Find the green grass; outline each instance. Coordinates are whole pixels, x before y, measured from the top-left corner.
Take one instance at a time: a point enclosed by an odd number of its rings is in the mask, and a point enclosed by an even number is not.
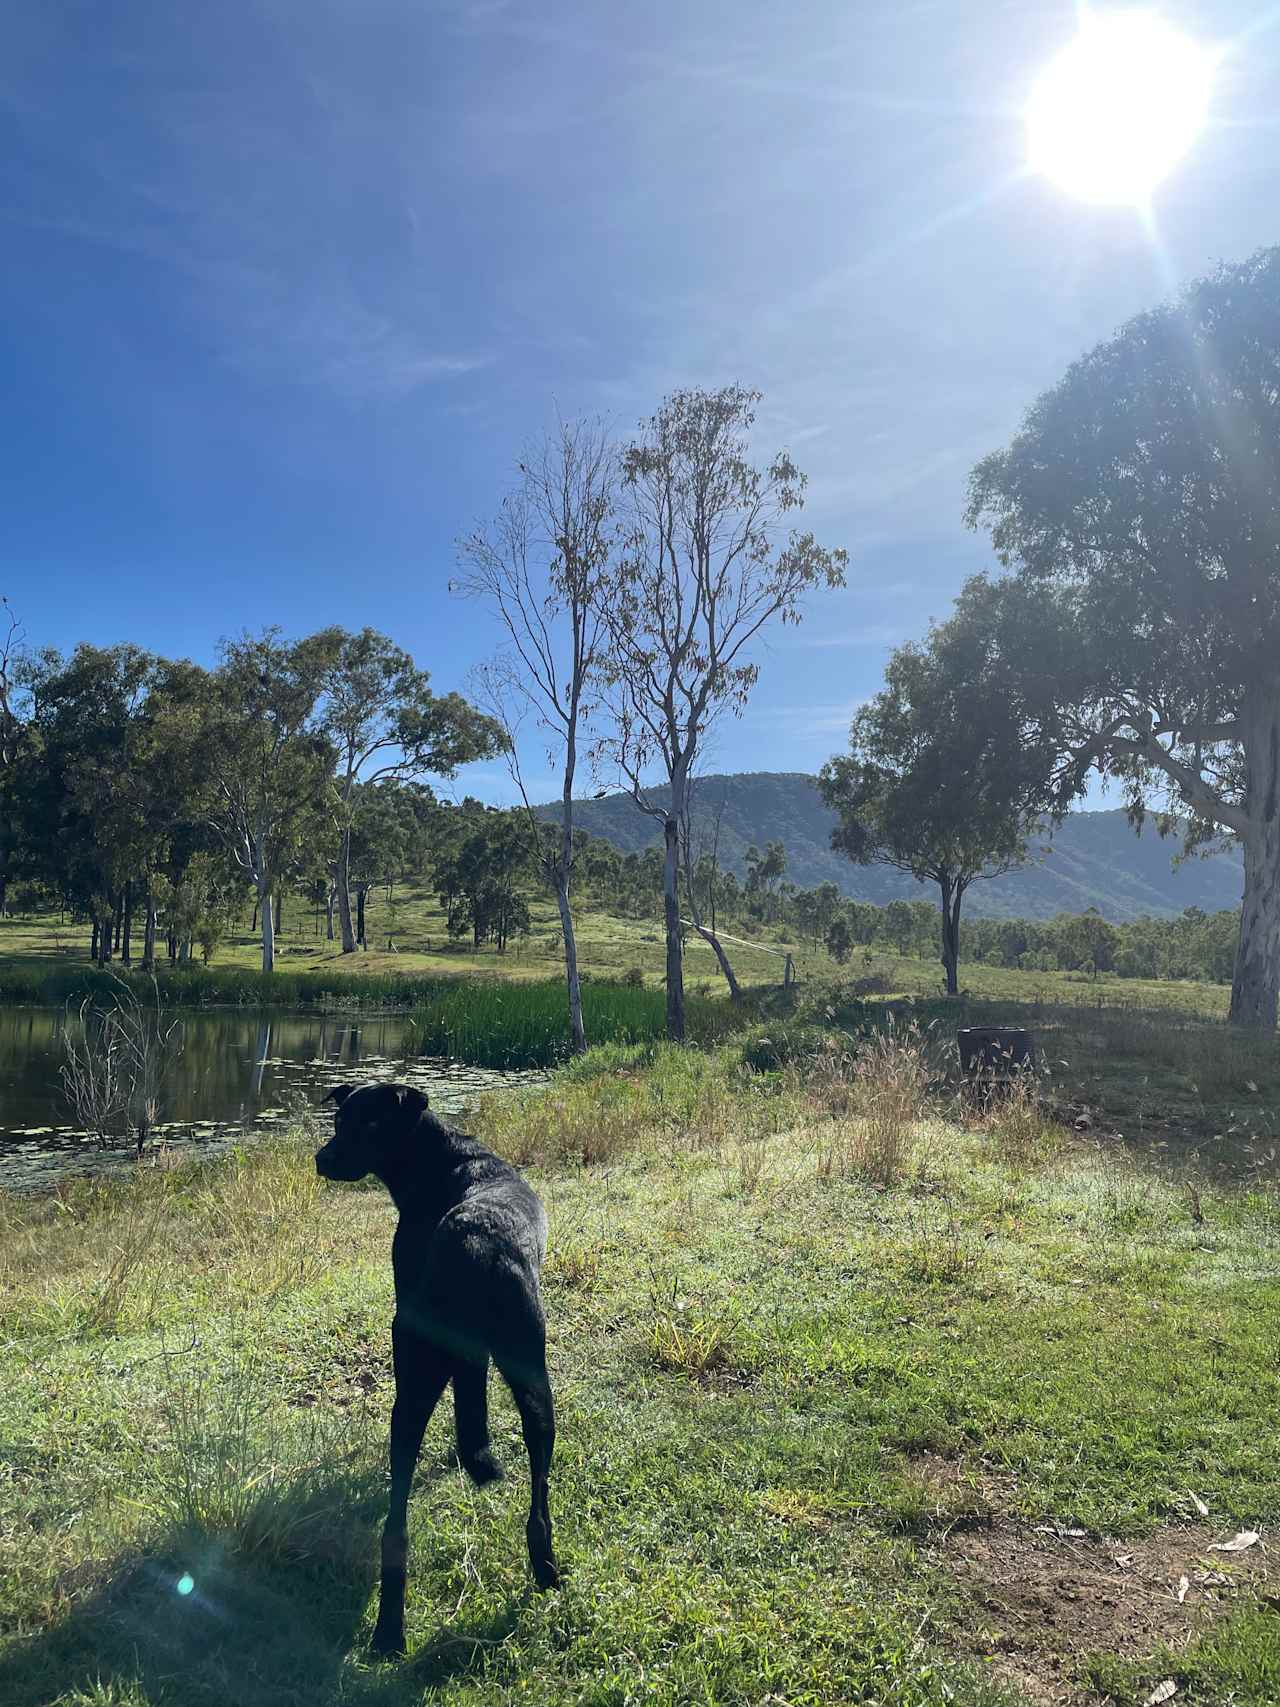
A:
[[[390,905],[381,891],[371,898],[368,913],[370,951],[344,956],[316,930],[315,914],[294,897],[286,902],[284,931],[277,943],[277,969],[265,999],[259,975],[260,943],[241,923],[214,956],[211,969],[218,977],[205,983],[200,966],[176,968],[182,999],[329,1006],[354,1000],[413,1006],[417,997],[405,990],[417,981],[490,973],[511,981],[538,981],[557,974],[562,961],[558,913],[552,899],[541,891],[530,893],[531,933],[501,956],[492,948],[449,939],[441,910],[429,889],[410,883]],[[962,963],[961,984],[975,1000],[1167,1011],[1204,1019],[1221,1019],[1227,1012],[1228,990],[1222,985],[1013,970]],[[777,985],[783,975],[779,949],[792,952],[803,988],[864,984],[875,994],[929,999],[940,994],[941,972],[937,961],[860,948],[845,968],[837,967],[819,945],[792,940],[769,927],[752,946],[734,946],[731,954],[740,979],[747,985]],[[50,916],[0,919],[0,1001],[64,1001],[87,969],[88,931]],[[624,919],[580,898],[576,918],[580,963],[587,976],[608,981],[639,972],[648,988],[661,988],[665,965],[661,919]],[[711,948],[694,936],[686,945],[686,979],[692,993],[719,993],[724,985]],[[734,934],[742,937],[749,927],[734,924]],[[388,948],[393,922],[395,951]]]
[[[992,1705],[1027,1700],[1024,1683],[1066,1677],[1080,1702],[1135,1707],[1164,1676],[1179,1680],[1178,1707],[1275,1707],[1280,1618],[1255,1589],[1252,1557],[1202,1553],[1241,1527],[1268,1531],[1280,1515],[1275,1419],[1280,1412],[1280,1206],[1272,1173],[1239,1185],[1040,1123],[1032,1138],[994,1121],[966,1125],[906,1075],[835,1064],[750,1071],[738,1046],[685,1052],[643,1043],[607,1047],[559,1072],[544,1091],[484,1106],[478,1130],[531,1169],[552,1219],[545,1288],[560,1428],[552,1495],[565,1587],[531,1595],[523,1556],[524,1470],[515,1411],[495,1389],[495,1434],[509,1480],[478,1492],[448,1465],[445,1412],[429,1430],[411,1513],[410,1659],[381,1667],[367,1662],[388,1408],[391,1208],[380,1189],[332,1188],[315,1179],[309,1134],[222,1160],[0,1205],[0,1694],[7,1707],[336,1707],[444,1702]],[[1140,1638],[1085,1587],[1064,1616],[1014,1618],[1001,1548],[1029,1545],[1039,1527],[1080,1528],[1072,1569],[1142,1547],[1208,1559],[1230,1580],[1203,1593],[1203,1630],[1169,1596]]]
[[[568,1057],[570,1042],[564,981],[552,979],[536,983],[458,982],[438,988],[414,1010],[412,1018],[419,1052],[447,1056],[475,1065],[498,1068],[552,1066]],[[665,1035],[666,1019],[664,991],[592,982],[582,989],[584,1026],[590,1038],[623,1045],[652,1043]],[[725,1029],[730,1016],[727,1005],[692,996],[687,1003],[686,1020],[689,1036],[705,1038]]]
[[[554,901],[541,890],[529,894],[532,931],[500,956],[493,947],[448,938],[444,916],[432,893],[420,885],[407,885],[394,904],[397,925],[394,951],[388,948],[388,904],[381,893],[371,899],[368,911],[369,950],[345,956],[317,930],[313,913],[293,897],[286,902],[283,934],[278,939],[274,990],[287,991],[287,1000],[308,1001],[307,984],[316,979],[328,1001],[371,987],[379,998],[412,1006],[414,999],[395,996],[398,984],[491,974],[516,982],[541,980],[558,973],[563,961],[558,913]],[[6,982],[0,977],[0,1000],[62,1000],[38,994],[45,979],[59,980],[87,965],[88,930],[77,924],[60,923],[56,915],[0,918],[0,968],[21,994],[6,995]],[[660,988],[665,965],[661,920],[620,918],[584,902],[577,915],[580,966],[588,977],[613,982],[638,971],[649,988]],[[248,915],[213,956],[210,970],[223,977],[245,979],[228,998],[215,992],[211,999],[259,1001],[260,939],[248,931]],[[697,939],[689,944],[685,973],[691,990],[724,988],[711,948]],[[761,948],[742,949],[739,970],[747,981],[780,981],[782,960],[767,950],[778,946],[770,936]],[[176,968],[193,992],[200,990],[202,966]]]

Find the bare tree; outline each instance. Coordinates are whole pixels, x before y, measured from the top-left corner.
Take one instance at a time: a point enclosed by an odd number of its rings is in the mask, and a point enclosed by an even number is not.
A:
[[[784,451],[762,470],[748,461],[747,442],[759,393],[734,385],[717,391],[689,390],[672,393],[621,459],[626,506],[625,545],[616,574],[600,582],[599,597],[608,635],[606,670],[615,730],[600,746],[625,777],[638,807],[663,822],[668,1036],[684,1040],[684,995],[678,888],[680,827],[694,765],[709,728],[724,713],[740,714],[760,671],[749,650],[769,621],[799,622],[803,596],[815,586],[841,587],[847,560],[845,551],[823,549],[809,533],[776,538],[785,516],[802,505],[805,478]],[[658,763],[664,768],[670,797],[662,804],[647,794],[644,779]]]
[[[477,673],[488,708],[504,724],[508,765],[523,802],[543,874],[556,899],[561,922],[573,1051],[586,1048],[570,891],[574,859],[573,792],[581,740],[592,710],[593,677],[604,639],[601,592],[614,543],[617,464],[605,428],[599,421],[563,422],[519,467],[520,483],[504,503],[495,522],[460,541],[461,574],[455,589],[482,599],[497,613],[509,640],[504,652]],[[519,755],[518,734],[530,714],[549,740],[548,764],[560,766],[562,787],[559,834],[549,841],[530,803]]]

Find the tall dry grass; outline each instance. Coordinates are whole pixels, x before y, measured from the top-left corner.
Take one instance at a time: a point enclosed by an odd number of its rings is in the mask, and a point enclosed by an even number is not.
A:
[[[26,1310],[44,1310],[66,1331],[121,1332],[153,1327],[172,1317],[179,1301],[192,1298],[212,1273],[245,1300],[268,1301],[285,1288],[313,1277],[327,1259],[323,1240],[317,1241],[314,1205],[322,1186],[313,1167],[314,1136],[296,1128],[291,1133],[205,1161],[184,1161],[174,1166],[140,1165],[129,1177],[70,1182],[54,1192],[28,1198],[0,1194],[0,1304],[20,1295]],[[341,1236],[341,1227],[327,1229],[327,1237]]]
[[[1033,1070],[1015,1076],[989,1103],[979,1122],[979,1128],[988,1147],[999,1160],[1013,1172],[1020,1173],[1044,1164],[1062,1151],[1068,1142],[1068,1134],[1051,1115],[1045,1104],[1041,1079]]]
[[[881,1031],[851,1050],[824,1049],[800,1072],[800,1084],[817,1112],[830,1122],[819,1129],[817,1170],[823,1180],[853,1174],[885,1186],[902,1177],[910,1161],[917,1128],[926,1111],[932,1081],[925,1039],[916,1027]]]

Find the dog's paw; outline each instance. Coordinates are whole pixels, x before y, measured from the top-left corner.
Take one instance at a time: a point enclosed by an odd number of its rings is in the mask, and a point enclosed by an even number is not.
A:
[[[384,1628],[380,1625],[374,1630],[370,1643],[370,1654],[377,1658],[393,1658],[402,1657],[406,1651],[405,1641],[403,1629]]]
[[[504,1471],[487,1448],[462,1461],[462,1466],[472,1481],[478,1486],[484,1486],[503,1478]]]

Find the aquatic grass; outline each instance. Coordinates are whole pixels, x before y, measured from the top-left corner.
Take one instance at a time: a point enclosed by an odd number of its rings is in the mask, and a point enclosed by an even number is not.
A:
[[[648,1149],[666,1156],[715,1147],[731,1136],[776,1129],[778,1092],[752,1082],[742,1072],[736,1050],[729,1048],[698,1052],[660,1041],[645,1049],[646,1065],[638,1063],[632,1051],[606,1045],[565,1066],[545,1089],[483,1101],[471,1119],[470,1128],[485,1142],[520,1165],[561,1167],[600,1166]]]
[[[158,962],[153,973],[161,1001],[172,1007],[235,1006],[249,1008],[289,1008],[334,1011],[412,1007],[459,983],[458,976],[276,970],[269,974],[242,967],[205,967],[199,964]],[[68,961],[43,962],[29,961],[0,966],[0,1005],[57,1005],[118,995],[122,983],[143,993],[151,992],[151,973],[117,963],[106,968]]]
[[[441,987],[416,1007],[412,1017],[417,1049],[424,1055],[445,1055],[472,1065],[502,1069],[553,1066],[569,1057],[570,1041],[564,983],[557,979],[526,983],[468,982]],[[665,993],[618,983],[589,982],[582,990],[584,1023],[589,1040],[624,1046],[651,1044],[665,1035]],[[702,1040],[722,1028],[724,1022],[717,1009],[726,1006],[691,997],[687,1001],[687,1022],[691,1035]]]

